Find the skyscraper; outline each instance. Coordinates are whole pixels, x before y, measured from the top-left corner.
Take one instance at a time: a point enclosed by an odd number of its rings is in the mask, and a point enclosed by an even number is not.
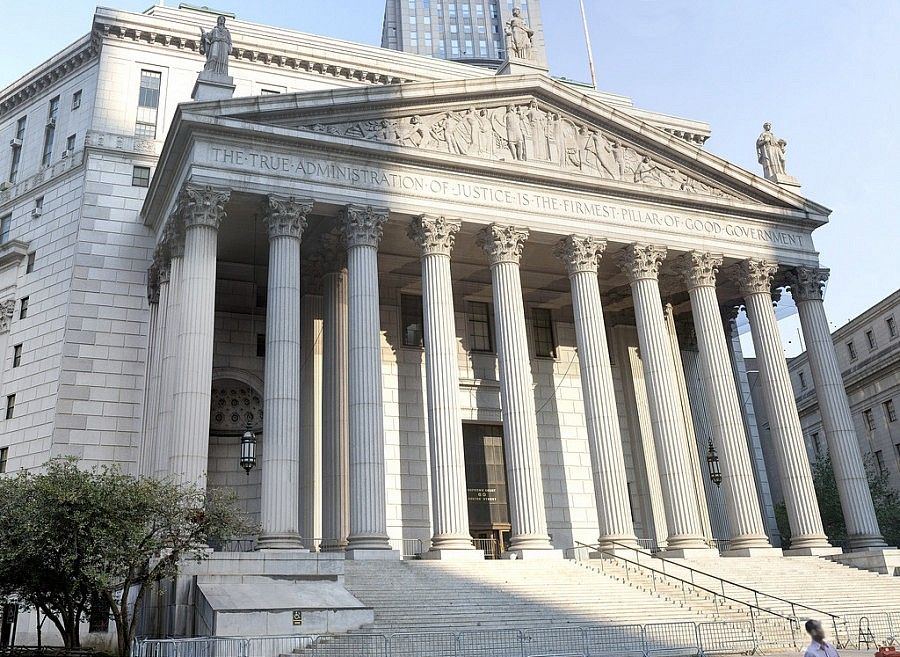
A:
[[[525,20],[535,32],[534,41],[535,64],[546,65],[546,57],[539,0],[386,0],[382,40],[382,47],[418,54],[490,67],[498,67],[506,57],[504,27],[512,16],[513,7],[519,7]]]

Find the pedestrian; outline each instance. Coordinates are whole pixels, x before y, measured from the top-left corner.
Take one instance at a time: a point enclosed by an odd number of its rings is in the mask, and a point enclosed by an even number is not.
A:
[[[825,641],[825,633],[821,623],[816,620],[810,619],[805,623],[805,628],[812,640],[803,657],[839,657],[839,654],[835,647]]]

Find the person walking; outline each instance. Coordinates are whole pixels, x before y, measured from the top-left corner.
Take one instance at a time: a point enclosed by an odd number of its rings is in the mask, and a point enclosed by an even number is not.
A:
[[[825,633],[822,625],[818,620],[809,619],[804,626],[811,638],[811,642],[803,657],[840,657],[838,652],[835,647],[825,641]]]

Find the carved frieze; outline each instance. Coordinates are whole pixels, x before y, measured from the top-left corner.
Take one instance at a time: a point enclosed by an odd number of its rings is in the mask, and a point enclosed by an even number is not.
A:
[[[823,301],[824,287],[830,276],[830,270],[825,268],[798,267],[785,274],[788,287],[795,302],[816,300]]]
[[[476,238],[477,245],[482,248],[489,258],[491,265],[507,262],[518,264],[520,260],[529,232],[527,228],[494,223],[486,227],[479,232]]]
[[[619,260],[619,266],[631,282],[644,279],[658,279],[660,269],[667,253],[666,247],[647,244],[634,243],[629,245],[622,253]]]
[[[572,118],[534,100],[526,104],[495,105],[412,115],[399,118],[385,118],[337,123],[318,123],[302,125],[303,129],[337,136],[384,143],[398,146],[501,161],[525,161],[541,163],[599,178],[720,198],[735,198],[732,194],[703,182],[653,157],[642,149],[581,120]]]
[[[606,240],[599,238],[588,236],[571,235],[561,240],[556,246],[554,253],[564,264],[570,276],[576,273],[585,272],[596,274],[600,259],[606,248]]]
[[[448,219],[442,216],[423,215],[413,219],[408,228],[408,237],[420,247],[423,255],[441,255],[450,256],[457,234],[461,227],[461,222]]]

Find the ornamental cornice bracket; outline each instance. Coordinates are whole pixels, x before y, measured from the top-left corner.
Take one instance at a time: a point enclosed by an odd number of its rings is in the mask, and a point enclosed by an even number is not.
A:
[[[476,237],[476,243],[487,255],[492,266],[502,263],[508,263],[519,264],[525,244],[529,236],[529,230],[523,227],[494,223],[481,230]]]
[[[667,247],[641,243],[632,243],[625,248],[619,258],[619,267],[626,275],[630,283],[647,279],[658,280],[661,267],[667,255]]]
[[[267,198],[267,203],[263,220],[266,226],[269,238],[286,237],[301,239],[307,225],[307,217],[313,207],[314,203],[313,199],[300,199],[293,197],[284,197],[270,194]]]
[[[410,240],[418,245],[423,256],[432,255],[439,255],[450,256],[455,243],[456,235],[461,228],[461,222],[438,215],[421,215],[412,219],[408,227],[407,234]]]
[[[830,270],[826,268],[798,267],[786,272],[784,277],[788,288],[795,302],[810,301],[814,300],[821,301],[824,296],[824,288],[830,276]]]
[[[569,276],[582,272],[588,272],[596,274],[598,269],[600,260],[606,249],[607,243],[605,239],[590,236],[576,235],[570,235],[558,242],[554,249],[555,256],[564,263]]]
[[[722,255],[699,251],[691,251],[680,256],[675,262],[676,270],[690,290],[699,287],[715,287],[717,274],[724,260]]]

